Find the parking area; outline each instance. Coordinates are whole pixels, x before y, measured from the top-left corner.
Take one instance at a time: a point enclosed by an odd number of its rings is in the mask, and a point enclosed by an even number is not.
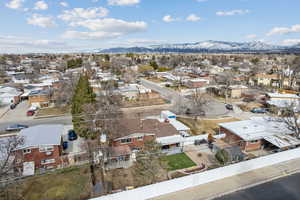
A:
[[[28,101],[22,101],[17,105],[15,109],[11,110],[10,108],[9,110],[6,114],[5,113],[1,119],[1,122],[13,122],[11,123],[18,121],[29,121],[33,119],[33,117],[28,117],[26,114],[30,106],[29,107]]]
[[[67,125],[64,127],[63,140],[64,142],[68,142],[68,146],[65,152],[69,154],[73,154],[85,152],[86,150],[85,151],[84,139],[78,136],[78,138],[76,140],[70,141],[68,137],[68,132],[73,129],[73,125]]]

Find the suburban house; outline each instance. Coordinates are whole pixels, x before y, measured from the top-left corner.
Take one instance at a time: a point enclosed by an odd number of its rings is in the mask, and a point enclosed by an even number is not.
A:
[[[294,94],[290,94],[272,93],[267,93],[265,96],[265,102],[266,104],[280,108],[284,108],[289,106],[293,106],[294,108],[294,109],[299,111],[300,102],[300,98],[298,95]]]
[[[131,150],[139,150],[143,148],[146,141],[149,141],[154,139],[159,140],[157,139],[165,138],[171,136],[179,135],[179,132],[175,129],[173,125],[168,122],[162,122],[157,119],[124,119],[120,122],[119,135],[121,136],[113,138],[113,146],[125,146],[123,145],[129,146]],[[176,140],[175,143],[168,144],[162,149],[169,149],[174,146],[175,147],[180,145]]]
[[[123,168],[127,168],[130,167],[135,160],[135,154],[132,153],[132,151],[129,146],[125,145],[124,146],[120,146],[112,147],[108,148],[108,151],[106,156],[105,163],[107,169]]]
[[[197,88],[202,87],[208,85],[210,81],[208,79],[200,78],[194,78],[196,79],[191,79],[186,81],[185,85],[190,88]]]
[[[16,149],[16,161],[17,165],[21,170],[26,163],[31,163],[35,170],[40,168],[47,169],[55,168],[59,167],[61,161],[60,157],[62,154],[62,149],[63,151],[62,144],[63,140],[62,137],[64,130],[64,125],[37,125],[21,130],[19,136],[24,139],[24,143]]]
[[[292,136],[292,131],[288,129],[284,123],[259,117],[258,117],[247,120],[233,122],[221,123],[219,125],[220,129],[219,130],[220,134],[226,134],[224,141],[232,145],[239,145],[243,151],[252,151],[262,149],[266,147],[272,146],[280,149],[284,149],[296,146],[300,144],[300,140]]]
[[[35,106],[41,108],[45,107],[49,107],[50,105],[50,97],[51,93],[50,90],[33,90],[35,91],[31,91],[28,96],[29,103],[31,106]]]
[[[249,83],[252,86],[278,86],[279,84],[279,75],[277,74],[256,74],[255,76],[250,78]]]
[[[13,103],[17,103],[21,100],[21,96],[23,92],[17,89],[12,87],[0,86],[0,105],[7,105]]]

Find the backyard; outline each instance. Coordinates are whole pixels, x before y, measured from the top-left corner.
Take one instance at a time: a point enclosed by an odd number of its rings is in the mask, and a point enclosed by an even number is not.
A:
[[[210,134],[215,134],[218,130],[219,128],[218,123],[223,123],[227,122],[240,121],[239,119],[230,117],[218,119],[198,119],[186,118],[178,117],[177,119],[184,124],[190,128],[193,135],[207,134],[212,133]]]
[[[163,160],[167,162],[170,171],[181,169],[192,167],[197,165],[184,153],[180,153],[180,154],[169,155],[164,157]]]

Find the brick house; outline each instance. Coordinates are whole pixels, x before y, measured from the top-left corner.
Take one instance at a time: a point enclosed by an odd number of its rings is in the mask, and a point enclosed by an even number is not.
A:
[[[34,168],[37,169],[42,168],[46,169],[57,168],[60,164],[61,160],[60,157],[62,154],[63,147],[62,149],[62,135],[64,131],[64,125],[38,125],[21,130],[19,136],[24,138],[24,144],[16,149],[16,162],[18,167],[21,169],[24,163],[34,162]]]
[[[50,103],[50,101],[51,95],[50,90],[37,90],[30,92],[30,94],[28,96],[29,104],[32,105],[36,106],[40,108],[45,107],[49,107]]]
[[[187,87],[192,88],[197,88],[202,87],[208,85],[210,81],[208,79],[200,78],[196,78],[194,79],[188,80],[185,84]]]
[[[123,119],[119,124],[118,133],[112,135],[116,135],[112,142],[113,146],[122,146],[127,145],[133,150],[137,150],[142,149],[146,141],[152,140],[158,138],[166,137],[180,134],[170,123],[165,122],[161,122],[156,119],[147,119],[143,120],[135,119]]]
[[[297,139],[290,136],[293,132],[288,129],[284,123],[267,120],[262,117],[256,117],[249,120],[238,121],[234,122],[220,123],[219,126],[219,134],[226,134],[224,141],[232,145],[239,145],[243,151],[252,151],[262,149],[268,146],[274,146],[278,148],[287,148],[291,146],[297,145],[298,142]],[[289,139],[289,141],[286,140]]]

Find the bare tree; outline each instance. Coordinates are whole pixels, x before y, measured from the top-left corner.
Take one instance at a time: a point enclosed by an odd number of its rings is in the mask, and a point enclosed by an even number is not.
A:
[[[197,116],[205,115],[205,109],[203,108],[207,107],[210,100],[207,94],[203,92],[199,91],[201,90],[196,89],[191,96],[190,107],[191,110],[194,115]]]
[[[9,175],[9,173],[13,171],[15,168],[15,150],[24,143],[24,139],[22,137],[14,136],[10,136],[12,137],[8,137],[2,138],[0,140],[0,179],[5,178]]]
[[[156,140],[146,141],[143,149],[137,153],[136,157],[135,170],[135,176],[138,180],[139,183],[144,183],[151,184],[155,183],[161,179],[162,178],[161,176],[164,171],[167,167],[166,163],[163,161],[162,156],[164,155],[161,151],[161,146],[155,141]]]

